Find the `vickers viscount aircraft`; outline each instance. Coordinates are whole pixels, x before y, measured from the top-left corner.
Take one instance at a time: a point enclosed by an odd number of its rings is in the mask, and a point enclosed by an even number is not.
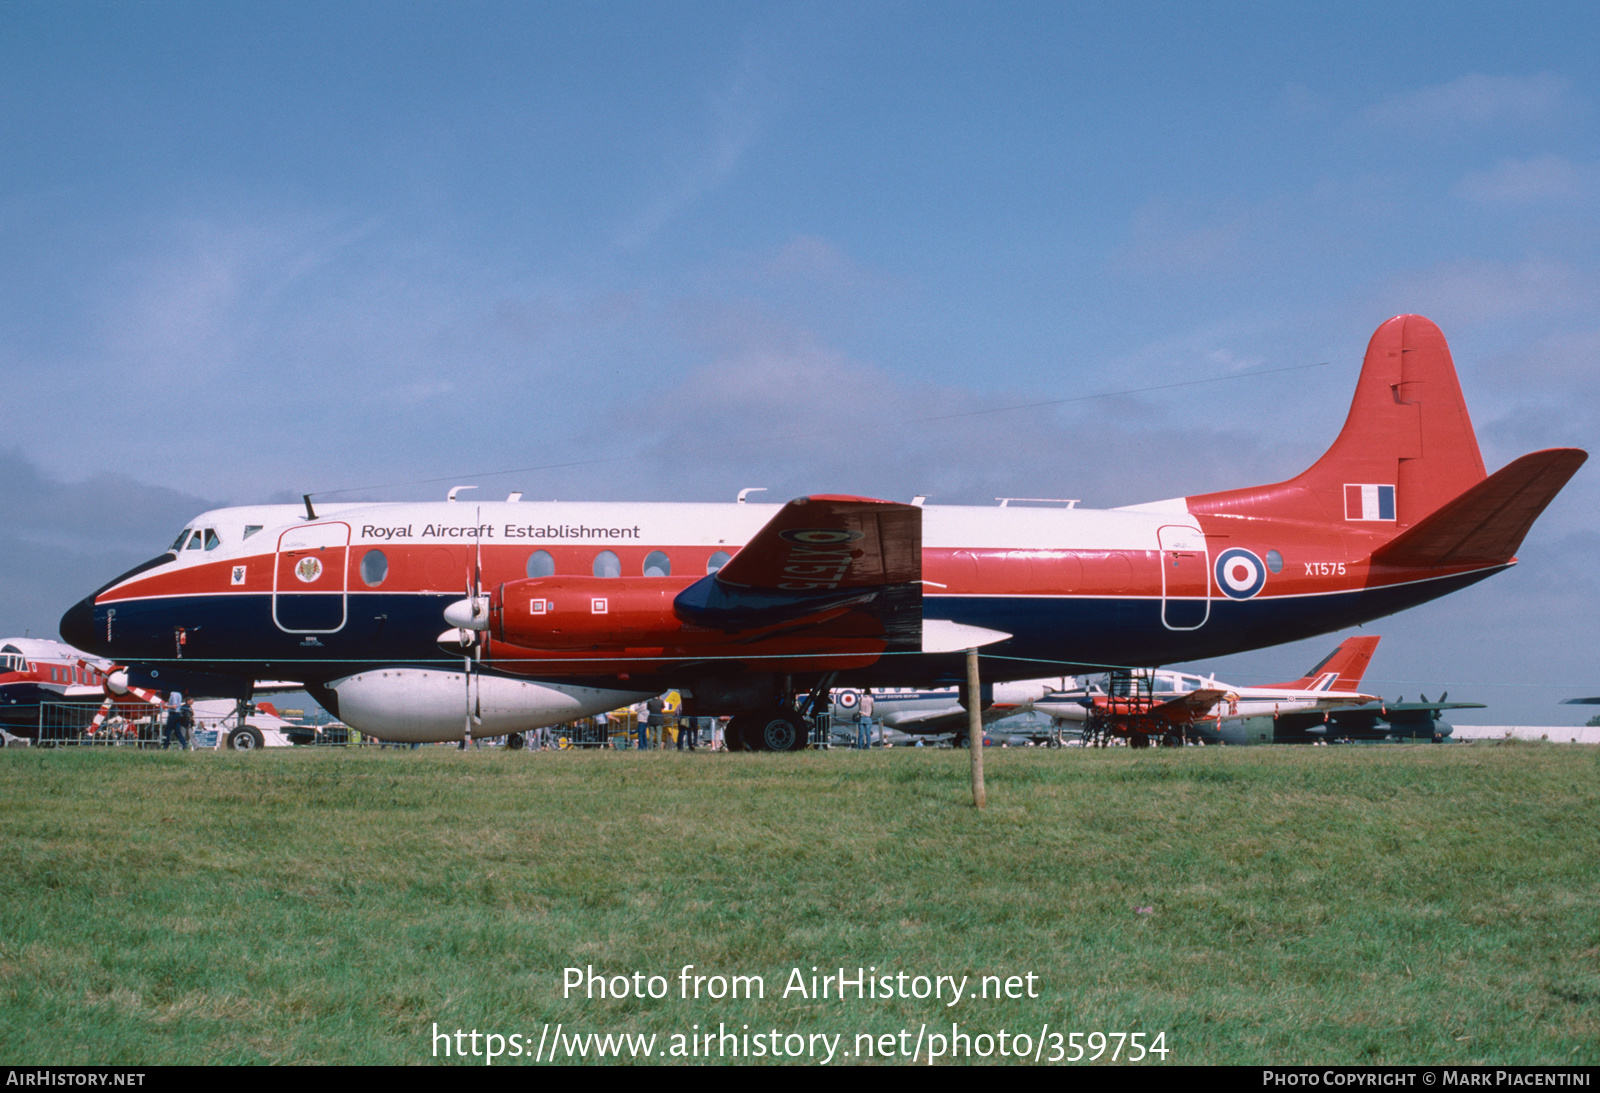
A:
[[[734,714],[733,743],[782,750],[804,743],[797,697],[817,708],[831,686],[941,686],[964,680],[964,650],[981,646],[985,681],[1189,661],[1300,639],[1376,619],[1465,587],[1510,566],[1527,529],[1587,457],[1578,449],[1536,451],[1487,476],[1444,337],[1430,320],[1402,315],[1384,323],[1371,338],[1346,425],[1322,459],[1288,481],[1108,510],[907,505],[856,497],[812,496],[781,505],[464,503],[265,506],[213,510],[194,519],[168,551],[91,594],[62,617],[63,638],[120,664],[144,684],[237,697],[264,675],[300,680],[343,721],[378,736],[421,741],[487,736],[558,723],[678,687],[691,715]]]

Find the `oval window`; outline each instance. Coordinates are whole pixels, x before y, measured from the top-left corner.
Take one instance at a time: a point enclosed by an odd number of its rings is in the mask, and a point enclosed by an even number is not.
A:
[[[360,574],[363,581],[368,587],[375,587],[381,584],[387,576],[388,566],[386,555],[380,549],[368,550],[363,556],[360,565]]]
[[[652,551],[645,559],[643,565],[643,575],[651,577],[665,577],[671,575],[671,565],[669,557],[662,551]]]
[[[596,555],[592,570],[595,577],[617,578],[621,576],[621,567],[619,558],[615,552],[605,550]]]
[[[1265,559],[1268,569],[1275,574],[1281,572],[1283,567],[1283,557],[1275,548],[1268,551]]]
[[[730,552],[719,550],[710,557],[707,562],[706,571],[708,575],[716,573],[718,571],[731,560]]]
[[[530,578],[539,578],[553,576],[555,572],[555,564],[552,556],[548,551],[540,549],[534,552],[529,556],[526,566],[526,575]]]

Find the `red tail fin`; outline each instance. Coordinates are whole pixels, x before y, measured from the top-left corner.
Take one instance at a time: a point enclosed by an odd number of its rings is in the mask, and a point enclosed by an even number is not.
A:
[[[1380,636],[1363,636],[1350,637],[1300,679],[1286,683],[1271,685],[1286,689],[1307,690],[1317,689],[1326,691],[1355,693],[1359,692],[1361,680],[1380,641]],[[1329,684],[1326,679],[1330,674],[1334,677]]]
[[[1485,478],[1485,469],[1445,339],[1436,324],[1418,315],[1401,315],[1382,324],[1371,338],[1347,420],[1334,444],[1311,468],[1287,482],[1188,498],[1188,508],[1195,513],[1262,515],[1339,524],[1348,521],[1363,530],[1403,530],[1424,518]]]

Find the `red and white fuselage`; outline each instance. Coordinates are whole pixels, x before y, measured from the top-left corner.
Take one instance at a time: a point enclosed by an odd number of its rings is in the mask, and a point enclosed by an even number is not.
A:
[[[1196,660],[1308,637],[1373,619],[1467,586],[1509,565],[1526,529],[1586,457],[1572,448],[1534,453],[1487,477],[1442,336],[1428,320],[1402,315],[1374,334],[1345,429],[1321,461],[1288,482],[1122,508],[909,506],[849,497],[812,497],[785,504],[463,502],[230,507],[197,516],[167,555],[111,583],[63,617],[62,636],[102,656],[207,690],[263,675],[304,681],[354,726],[383,736],[379,721],[411,709],[403,739],[499,734],[614,708],[676,686],[699,714],[755,709],[817,685],[934,687],[963,679],[962,649],[982,645],[986,681]]]

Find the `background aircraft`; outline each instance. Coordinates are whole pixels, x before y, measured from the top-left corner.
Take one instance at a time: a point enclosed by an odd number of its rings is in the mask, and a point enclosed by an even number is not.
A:
[[[1377,696],[1360,693],[1360,683],[1381,638],[1366,635],[1348,638],[1298,680],[1249,688],[1220,682],[1214,677],[1166,671],[1115,671],[1082,687],[1052,693],[1033,703],[1032,708],[1065,722],[1078,723],[1087,736],[1120,736],[1139,746],[1168,737],[1182,739],[1206,728],[1213,742],[1220,727],[1296,711],[1321,711],[1379,701]]]
[[[31,739],[38,733],[41,703],[67,708],[65,704],[77,704],[85,707],[79,728],[88,727],[94,712],[89,704],[101,701],[107,694],[105,683],[111,664],[58,641],[32,638],[0,638],[0,725],[15,735]],[[128,712],[134,714],[144,702],[133,695]]]
[[[1438,701],[1429,702],[1424,695],[1418,702],[1378,702],[1321,713],[1284,713],[1276,716],[1226,720],[1215,727],[1204,723],[1198,727],[1206,742],[1235,744],[1272,743],[1322,743],[1395,739],[1423,739],[1444,740],[1452,735],[1453,729],[1442,717],[1444,711],[1454,709],[1485,708],[1482,702],[1449,702],[1443,693]]]
[[[873,720],[884,728],[910,737],[951,735],[964,740],[970,724],[965,699],[966,687],[953,686],[929,690],[894,688],[873,691]],[[1053,693],[1059,693],[1072,685],[1070,677],[1049,678],[981,685],[982,721],[986,726],[1033,709],[1038,701]],[[847,725],[860,706],[860,692],[852,688],[833,692],[833,710],[836,725]]]

